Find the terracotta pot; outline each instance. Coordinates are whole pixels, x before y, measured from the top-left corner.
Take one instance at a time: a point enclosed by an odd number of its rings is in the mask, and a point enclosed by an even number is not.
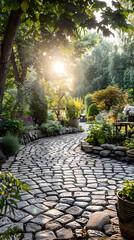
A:
[[[78,128],[79,126],[80,119],[70,119],[69,122],[69,126],[75,127]]]
[[[118,199],[117,206],[117,213],[119,220],[119,225],[122,235],[126,238],[130,240],[133,240],[134,238],[134,202],[132,202],[122,199],[119,195],[118,193],[117,195]]]

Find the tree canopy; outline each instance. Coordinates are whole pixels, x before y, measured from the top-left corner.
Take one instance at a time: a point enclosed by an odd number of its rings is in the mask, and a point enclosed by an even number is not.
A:
[[[51,0],[47,1],[39,0],[31,1],[33,0],[2,0],[0,6],[0,13],[2,17],[0,23],[0,47],[0,112],[1,110],[6,78],[9,66],[9,62],[12,52],[13,45],[16,38],[17,32],[20,31],[24,38],[31,38],[39,41],[40,49],[52,49],[57,51],[62,48],[63,50],[67,48],[68,44],[79,37],[82,29],[84,28],[88,29],[95,28],[102,31],[105,37],[111,33],[109,26],[110,26],[114,29],[118,27],[125,29],[132,28],[126,21],[128,14],[130,11],[121,6],[120,2],[112,1],[114,8],[107,6],[106,2],[95,0]],[[101,11],[101,21],[98,22],[96,18],[96,12]]]

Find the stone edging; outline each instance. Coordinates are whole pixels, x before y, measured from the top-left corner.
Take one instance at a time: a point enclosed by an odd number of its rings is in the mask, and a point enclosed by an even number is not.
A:
[[[22,144],[24,145],[28,144],[28,143],[41,138],[60,135],[66,134],[70,134],[73,133],[82,132],[82,130],[78,128],[72,127],[62,127],[60,131],[56,131],[50,134],[42,132],[41,130],[34,130],[30,132],[23,134],[21,134],[20,139]]]
[[[120,146],[116,146],[112,144],[103,144],[99,147],[100,146],[89,145],[89,144],[85,142],[81,142],[81,149],[83,150],[87,153],[91,153],[99,155],[102,157],[110,157],[115,159],[118,160],[129,162],[134,162],[134,156],[132,157],[131,155],[131,157],[127,155],[127,150],[128,152],[129,148]]]

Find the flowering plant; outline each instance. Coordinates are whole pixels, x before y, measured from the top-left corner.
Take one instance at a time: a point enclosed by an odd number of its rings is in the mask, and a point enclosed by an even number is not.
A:
[[[124,113],[125,116],[134,116],[134,106],[131,106],[127,105],[124,109],[123,113]]]
[[[65,118],[63,116],[59,115],[58,118],[59,121],[65,120]]]

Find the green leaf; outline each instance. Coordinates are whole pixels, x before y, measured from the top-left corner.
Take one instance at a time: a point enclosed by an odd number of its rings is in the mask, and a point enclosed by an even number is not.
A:
[[[29,6],[29,1],[27,0],[23,0],[23,2],[21,4],[21,9],[24,11],[22,12],[26,12],[28,10]]]

